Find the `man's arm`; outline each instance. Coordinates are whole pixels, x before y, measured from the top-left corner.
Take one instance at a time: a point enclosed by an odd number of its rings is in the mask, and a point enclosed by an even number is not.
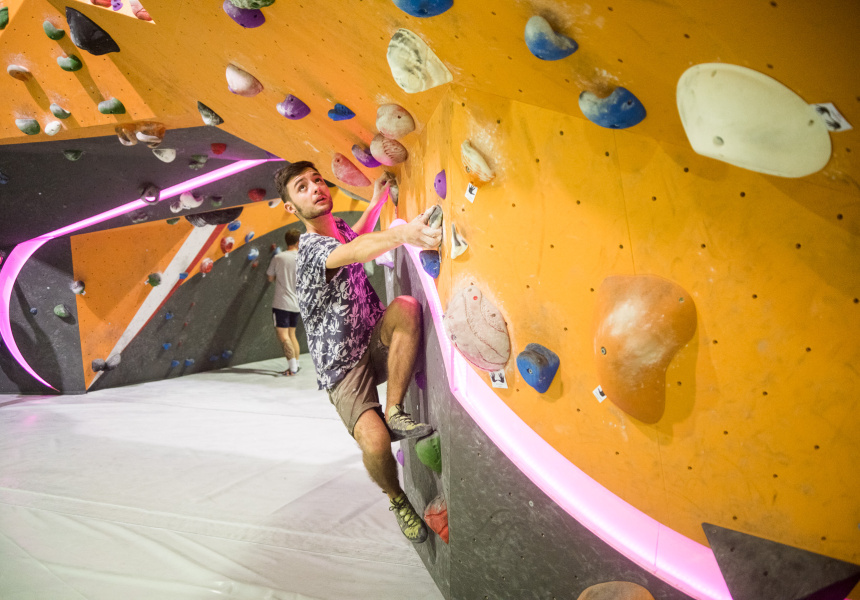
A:
[[[371,200],[367,208],[352,228],[359,236],[373,231],[377,224],[380,212],[387,201],[389,197],[389,174],[383,173],[374,183],[374,192]]]

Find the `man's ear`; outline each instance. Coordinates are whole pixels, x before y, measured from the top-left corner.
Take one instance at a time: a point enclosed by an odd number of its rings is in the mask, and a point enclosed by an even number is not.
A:
[[[296,210],[295,208],[290,201],[285,201],[282,203],[284,204],[284,208],[287,212],[292,214],[296,214]]]

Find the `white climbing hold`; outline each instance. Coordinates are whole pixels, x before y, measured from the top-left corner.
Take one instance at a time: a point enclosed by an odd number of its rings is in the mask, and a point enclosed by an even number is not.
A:
[[[182,209],[189,209],[196,208],[202,205],[204,201],[204,196],[200,195],[195,195],[190,192],[185,192],[180,195],[179,201]]]
[[[395,82],[407,93],[415,93],[423,91],[451,82],[453,78],[452,74],[442,62],[420,37],[407,29],[399,29],[392,38],[389,44],[387,52],[387,59]]]
[[[450,253],[450,257],[453,259],[465,253],[468,248],[468,243],[458,232],[454,223],[451,224],[452,243]]]
[[[254,76],[233,64],[229,64],[226,70],[226,77],[229,90],[235,94],[246,97],[253,97],[263,91],[263,85]]]
[[[495,176],[495,172],[489,165],[484,157],[466,139],[461,146],[461,154],[463,166],[471,181],[474,185],[479,186],[492,180]]]
[[[152,151],[155,156],[161,161],[166,163],[170,163],[174,161],[177,155],[175,149],[159,148],[154,148]]]
[[[408,152],[404,146],[395,140],[389,139],[381,134],[377,134],[372,140],[370,146],[370,150],[373,157],[382,164],[388,166],[392,166],[404,162],[408,157]]]
[[[376,125],[377,129],[381,134],[390,139],[398,139],[415,130],[415,123],[413,118],[409,112],[401,106],[396,104],[387,104],[379,107],[377,111]]]
[[[55,120],[50,122],[45,126],[44,130],[47,135],[52,136],[57,134],[62,128],[62,124],[58,121]]]

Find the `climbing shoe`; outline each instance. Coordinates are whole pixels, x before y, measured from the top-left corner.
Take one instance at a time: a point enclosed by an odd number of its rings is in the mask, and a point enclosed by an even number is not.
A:
[[[431,425],[414,422],[408,414],[403,411],[402,405],[398,404],[391,407],[386,418],[387,423],[393,441],[411,438],[417,438],[424,437],[432,433],[433,429]]]
[[[397,521],[404,535],[413,543],[422,543],[427,539],[428,533],[424,524],[410,503],[405,493],[401,493],[397,498],[389,500],[391,505],[389,510],[394,511]]]

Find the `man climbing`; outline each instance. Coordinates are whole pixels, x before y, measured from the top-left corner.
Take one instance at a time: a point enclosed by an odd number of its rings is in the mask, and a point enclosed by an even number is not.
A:
[[[298,360],[300,353],[300,347],[296,335],[299,313],[298,299],[296,293],[296,260],[300,234],[299,230],[291,229],[285,232],[284,240],[287,247],[286,251],[280,252],[273,257],[267,270],[268,282],[276,282],[272,305],[273,318],[277,336],[282,346],[285,355],[288,361],[288,367],[281,375],[290,376],[295,375],[299,369]]]
[[[404,536],[416,543],[424,542],[428,532],[398,483],[396,463],[391,451],[391,440],[424,437],[433,431],[429,425],[415,422],[403,410],[402,402],[410,381],[422,333],[421,308],[414,298],[407,296],[396,297],[387,308],[382,304],[366,276],[363,264],[405,243],[423,249],[435,249],[441,244],[441,230],[428,227],[425,214],[408,223],[379,232],[373,232],[388,194],[388,177],[384,175],[377,179],[369,206],[352,228],[332,214],[333,202],[325,181],[311,162],[301,161],[284,167],[275,174],[276,186],[288,212],[296,215],[308,230],[300,239],[297,259],[299,304],[320,389],[326,389],[343,422],[362,450],[364,464],[371,478],[388,496]],[[376,386],[388,379],[385,411],[381,411]]]

